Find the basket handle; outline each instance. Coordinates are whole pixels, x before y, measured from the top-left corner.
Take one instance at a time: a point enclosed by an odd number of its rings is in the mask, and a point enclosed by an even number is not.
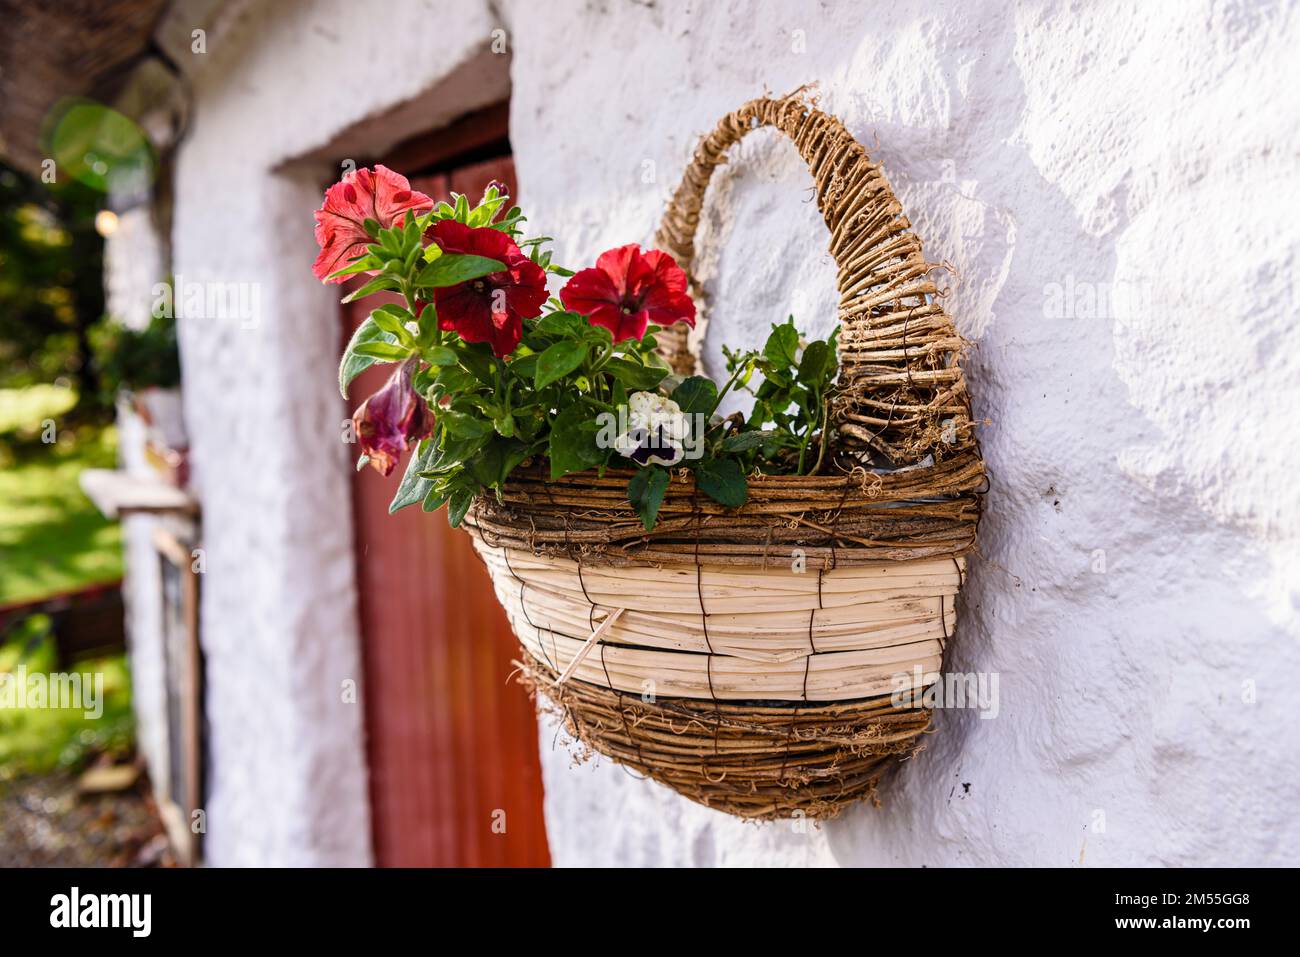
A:
[[[726,151],[752,129],[769,126],[779,129],[792,141],[813,176],[817,204],[831,235],[829,250],[837,265],[838,275],[842,399],[833,410],[834,425],[851,444],[872,445],[896,461],[921,458],[936,442],[936,424],[945,413],[965,417],[956,427],[959,438],[969,438],[969,410],[957,355],[965,344],[940,306],[921,245],[879,166],[837,118],[810,106],[797,93],[786,97],[754,99],[723,118],[714,130],[701,140],[666,210],[656,235],[656,245],[673,256],[689,277],[692,296],[703,303],[702,289],[691,274],[702,205],[713,171],[726,161]],[[660,351],[677,372],[690,375],[696,364],[687,342],[688,328],[680,323],[659,332]]]

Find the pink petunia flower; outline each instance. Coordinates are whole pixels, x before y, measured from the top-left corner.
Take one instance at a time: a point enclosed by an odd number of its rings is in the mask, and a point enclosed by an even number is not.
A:
[[[321,250],[313,266],[313,272],[322,282],[341,283],[348,277],[327,278],[363,253],[374,240],[364,229],[365,219],[374,219],[383,229],[403,224],[407,211],[422,213],[432,208],[433,200],[425,194],[411,189],[408,179],[381,165],[376,165],[374,171],[364,168],[349,173],[326,191],[322,207],[315,212],[315,236]]]

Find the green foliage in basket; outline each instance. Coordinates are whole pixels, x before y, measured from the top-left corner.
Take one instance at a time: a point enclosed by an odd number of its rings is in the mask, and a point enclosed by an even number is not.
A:
[[[376,362],[395,365],[388,382],[356,411],[352,423],[362,453],[357,463],[390,475],[403,453],[413,450],[389,511],[420,503],[426,512],[446,507],[451,525],[458,526],[478,495],[500,492],[514,469],[545,458],[551,479],[591,469],[633,467],[627,498],[648,530],[653,528],[674,472],[689,470],[701,492],[728,508],[746,503],[747,476],[757,471],[801,474],[821,467],[825,451],[822,439],[836,366],[834,340],[803,343],[791,320],[775,327],[762,351],[727,352],[729,378],[721,387],[705,376],[675,376],[657,351],[656,331],[674,321],[695,322],[684,271],[664,253],[631,245],[609,250],[589,269],[574,273],[552,263],[548,237],[523,238],[524,217],[499,184],[491,184],[474,207],[462,194],[437,205],[392,171],[381,167],[350,173],[329,190],[317,215],[318,278],[333,283],[364,274],[369,279],[343,301],[389,293],[358,328],[342,355],[338,382],[345,396],[354,377]],[[718,406],[734,387],[754,394],[753,414],[720,417]],[[548,273],[569,279],[556,298],[545,288]]]

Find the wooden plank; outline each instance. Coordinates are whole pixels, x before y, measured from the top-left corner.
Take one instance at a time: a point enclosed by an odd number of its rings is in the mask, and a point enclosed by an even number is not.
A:
[[[116,519],[128,514],[175,512],[193,515],[199,512],[199,503],[185,491],[163,481],[109,469],[85,469],[80,476],[80,484],[84,492],[107,518]]]
[[[449,189],[470,194],[467,184],[455,181],[465,177],[465,166],[485,160],[500,165],[503,161],[498,152],[508,150],[509,103],[503,102],[467,114],[433,135],[423,134],[404,141],[396,146],[382,162],[396,171],[410,177],[450,171],[453,178]],[[426,186],[418,188],[437,199],[443,198],[437,189],[430,189]],[[498,151],[497,157],[484,157],[482,151]],[[512,162],[508,174],[513,189],[513,166]]]

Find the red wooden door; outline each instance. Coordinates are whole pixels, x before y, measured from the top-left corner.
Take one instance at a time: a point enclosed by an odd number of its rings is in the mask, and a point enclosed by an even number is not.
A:
[[[542,787],[534,710],[524,691],[510,679],[519,648],[466,533],[448,528],[444,512],[425,514],[415,505],[392,516],[386,512],[405,463],[387,479],[369,467],[352,478],[357,577],[365,670],[365,702],[375,863],[384,866],[549,866],[549,856],[542,812]],[[501,180],[514,192],[514,165],[508,156],[462,165],[434,175],[412,177],[413,186],[439,200],[453,190],[477,199],[491,179]],[[374,366],[358,377],[352,388],[352,409],[383,384],[392,366]],[[342,307],[345,339],[378,303],[374,298]]]

